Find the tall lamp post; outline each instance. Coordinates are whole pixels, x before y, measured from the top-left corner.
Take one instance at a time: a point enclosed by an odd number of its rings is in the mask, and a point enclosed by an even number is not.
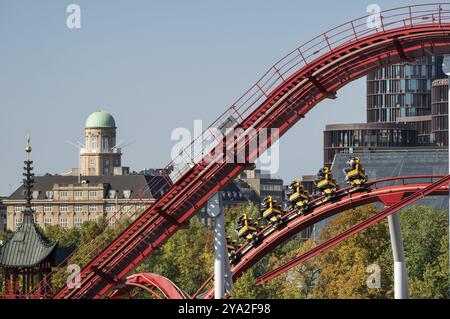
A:
[[[444,58],[442,68],[444,73],[448,76],[449,80],[449,90],[447,98],[448,103],[447,110],[448,123],[447,132],[447,143],[449,148],[448,155],[449,175],[450,173],[450,55],[445,55]],[[450,226],[450,186],[449,188],[449,228]],[[450,249],[450,236],[449,238],[449,251]],[[449,268],[450,266],[450,255],[449,257]],[[450,296],[450,290],[449,292],[449,298]],[[450,281],[450,277],[449,275],[449,279]]]

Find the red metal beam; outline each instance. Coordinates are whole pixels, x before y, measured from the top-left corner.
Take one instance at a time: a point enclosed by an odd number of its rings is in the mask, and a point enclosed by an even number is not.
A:
[[[358,232],[363,230],[412,203],[422,198],[423,198],[442,186],[449,183],[450,179],[450,175],[421,190],[420,190],[388,208],[372,216],[363,222],[338,235],[315,247],[309,251],[293,259],[281,266],[264,275],[257,279],[257,285],[261,285],[267,281],[275,278],[288,270],[313,257],[321,252],[338,244]]]

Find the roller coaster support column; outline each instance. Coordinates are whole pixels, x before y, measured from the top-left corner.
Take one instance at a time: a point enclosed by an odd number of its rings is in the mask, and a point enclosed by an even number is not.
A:
[[[215,219],[215,239],[214,243],[215,251],[214,276],[215,290],[215,299],[221,299],[224,297],[225,293],[231,291],[231,282],[232,278],[231,273],[226,242],[226,236],[225,227],[224,212],[220,194],[216,193],[208,202],[208,207],[207,211],[209,216]]]
[[[448,77],[448,84],[449,88],[447,100],[448,102],[448,111],[447,109],[448,123],[447,139],[448,149],[448,156],[449,174],[450,176],[450,55],[445,55],[444,58],[442,67],[443,71]],[[449,188],[449,228],[450,226],[450,186]],[[449,237],[449,251],[450,249],[450,235]],[[449,268],[450,266],[450,253],[449,255]],[[449,289],[448,296],[450,299],[450,291]],[[449,281],[450,279],[450,274],[449,276]]]
[[[402,235],[401,233],[400,216],[398,212],[397,212],[389,216],[388,217],[390,236],[393,254],[394,264],[394,299],[409,299],[408,283],[408,279],[406,267],[406,262],[404,254]]]

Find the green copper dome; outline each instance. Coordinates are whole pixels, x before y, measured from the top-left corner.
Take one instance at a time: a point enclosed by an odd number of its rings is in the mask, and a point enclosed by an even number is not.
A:
[[[115,128],[116,126],[115,121],[112,115],[104,111],[99,111],[92,113],[87,119],[85,124],[85,128]]]

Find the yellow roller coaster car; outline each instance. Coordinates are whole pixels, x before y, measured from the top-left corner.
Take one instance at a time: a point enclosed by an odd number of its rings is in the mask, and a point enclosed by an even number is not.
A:
[[[262,204],[262,208],[261,210],[263,219],[271,223],[274,223],[278,221],[283,214],[283,213],[272,196],[267,196],[264,200]]]
[[[233,257],[235,253],[238,248],[237,242],[234,240],[229,236],[227,236],[227,241],[226,245],[227,247],[229,259]]]
[[[304,189],[302,185],[299,181],[293,181],[290,185],[288,189],[288,202],[289,200],[291,210],[296,209],[304,209],[308,207],[308,204],[311,198],[307,190]]]
[[[333,197],[335,193],[339,188],[339,187],[336,181],[330,171],[328,167],[324,167],[324,168],[320,170],[317,176],[318,178],[316,181],[316,188],[320,191],[322,195],[326,196],[329,198]]]
[[[253,222],[251,218],[249,218],[247,214],[244,214],[244,215],[240,217],[238,221],[238,225],[236,230],[238,234],[239,237],[244,239],[247,240],[252,240],[255,236],[258,231],[257,227],[258,227],[256,223]]]
[[[358,187],[363,186],[368,180],[368,176],[365,172],[365,170],[361,164],[360,159],[359,157],[351,157],[347,162],[348,168],[345,169],[346,174],[346,178],[345,180],[347,184]]]

